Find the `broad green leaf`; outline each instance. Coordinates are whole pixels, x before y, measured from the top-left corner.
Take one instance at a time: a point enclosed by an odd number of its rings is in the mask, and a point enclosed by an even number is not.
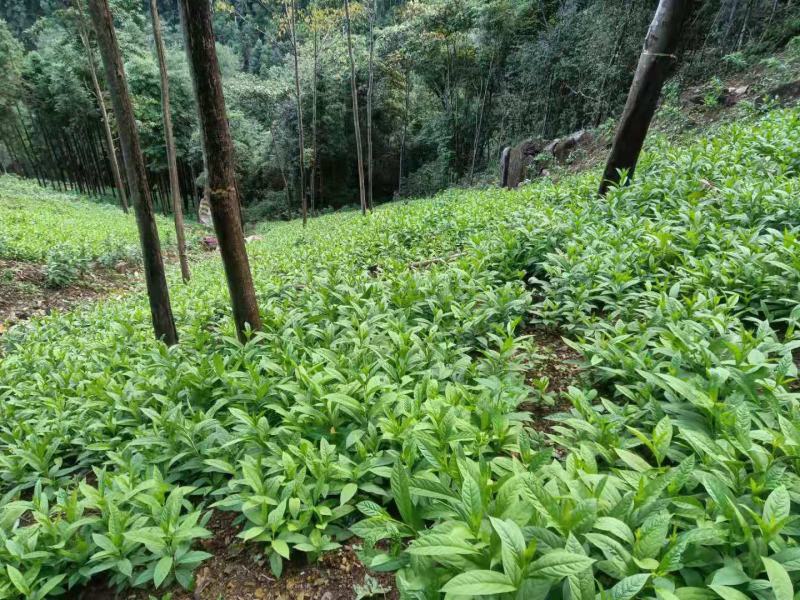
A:
[[[711,582],[712,584],[724,586],[734,586],[749,582],[750,578],[738,566],[728,565],[730,566],[723,567],[714,572]]]
[[[273,550],[284,558],[289,559],[290,557],[290,550],[287,542],[281,539],[273,539],[270,543]]]
[[[19,592],[24,595],[28,595],[30,593],[30,589],[24,577],[21,572],[11,565],[6,565],[6,570],[8,574],[10,581]]]
[[[640,456],[630,451],[620,448],[613,449],[626,465],[632,469],[639,472],[645,472],[650,470],[653,468]]]
[[[447,534],[433,533],[424,535],[415,540],[409,547],[407,551],[413,555],[430,556],[438,556],[461,555],[477,554],[480,551],[475,547],[463,539],[463,535],[459,533]]]
[[[723,585],[710,584],[709,586],[718,596],[724,600],[749,600],[749,597],[745,594],[734,588]]]
[[[633,533],[628,525],[624,522],[618,519],[611,517],[599,517],[594,524],[594,529],[610,533],[632,545],[635,539]]]
[[[154,570],[153,579],[155,586],[159,587],[169,575],[171,571],[173,563],[173,556],[163,556],[157,563]]]
[[[523,557],[526,545],[522,532],[517,524],[510,520],[503,520],[492,517],[490,517],[491,524],[501,540],[501,551],[503,567],[504,572],[515,585],[520,585],[523,574],[522,569]]]
[[[560,579],[578,573],[590,567],[595,561],[587,556],[573,553],[563,550],[552,550],[540,558],[529,565],[528,571],[528,575],[532,577]]]
[[[671,520],[671,515],[666,512],[659,512],[648,517],[636,533],[636,541],[634,545],[634,555],[638,558],[642,559],[647,558],[656,558],[660,553],[667,540],[667,537]]]
[[[762,557],[762,561],[766,569],[769,580],[772,585],[772,589],[776,600],[794,600],[794,592],[791,580],[787,572],[781,564],[767,557]]]
[[[650,577],[650,574],[637,574],[625,578],[614,585],[608,593],[609,600],[630,600],[636,597],[645,585]]]
[[[410,491],[410,480],[409,475],[405,467],[398,460],[393,467],[390,480],[393,498],[401,517],[405,523],[416,530],[420,528],[422,524],[419,515],[413,503]]]
[[[763,518],[766,523],[776,522],[786,518],[790,515],[790,506],[791,502],[788,492],[784,486],[779,486],[773,490],[767,498],[763,510]]]
[[[495,571],[485,570],[476,570],[463,573],[451,579],[442,587],[441,591],[449,594],[467,596],[481,596],[501,594],[515,591],[518,588],[507,578],[505,574]]]
[[[358,490],[357,484],[353,483],[347,483],[342,489],[340,496],[340,505],[343,505],[350,501],[355,495]]]

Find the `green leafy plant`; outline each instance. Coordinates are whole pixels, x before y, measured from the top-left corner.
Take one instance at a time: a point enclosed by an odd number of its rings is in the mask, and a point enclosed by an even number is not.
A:
[[[628,185],[613,189],[602,203],[595,201],[595,173],[537,182],[521,190],[452,190],[435,198],[385,206],[366,218],[356,213],[332,213],[309,221],[260,225],[265,240],[248,246],[263,312],[264,329],[241,345],[228,318],[224,278],[217,260],[198,263],[191,286],[172,286],[182,344],[169,349],[152,339],[144,294],[31,321],[3,334],[0,385],[0,596],[16,600],[42,591],[53,597],[102,576],[115,587],[192,585],[192,572],[207,556],[197,542],[210,534],[208,508],[231,512],[242,541],[278,574],[289,559],[314,560],[354,534],[364,541],[359,556],[370,570],[396,573],[397,587],[405,597],[587,598],[751,598],[774,600],[799,586],[797,508],[799,432],[796,353],[800,296],[800,111],[790,108],[720,128],[715,137],[677,148],[656,135]],[[586,360],[581,383],[556,396],[550,381],[529,377],[540,358],[530,337],[555,327]],[[550,402],[558,412],[533,425],[529,405]]]

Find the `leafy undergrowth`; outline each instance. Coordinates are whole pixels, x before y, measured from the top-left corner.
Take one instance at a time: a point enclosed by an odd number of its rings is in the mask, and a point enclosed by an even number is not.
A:
[[[50,288],[62,288],[74,283],[97,266],[110,269],[120,264],[132,264],[140,262],[140,253],[136,222],[133,214],[124,215],[118,207],[94,202],[74,193],[58,193],[12,175],[0,176],[0,258],[43,264],[44,283]],[[167,249],[173,246],[174,232],[168,219],[157,216],[163,246]]]
[[[297,223],[263,226],[264,241],[249,247],[265,328],[243,346],[233,336],[221,269],[210,261],[197,266],[190,286],[171,285],[181,344],[169,349],[152,341],[146,301],[140,297],[34,321],[7,332],[0,370],[0,547],[0,598],[44,598],[102,577],[110,586],[193,584],[193,573],[204,560],[210,507],[233,513],[251,552],[279,575],[288,557],[316,560],[354,534],[364,541],[361,559],[374,571],[394,571],[401,598],[624,598],[789,600],[800,577],[800,525],[794,516],[799,498],[800,415],[793,354],[800,311],[800,111],[775,111],[754,126],[735,125],[686,149],[655,142],[631,186],[612,191],[604,201],[592,197],[597,177],[590,174],[509,191],[450,192],[432,200],[392,205],[368,217],[344,213],[313,219],[305,231]],[[587,386],[572,386],[564,393],[569,405],[545,431],[530,428],[522,405],[556,401],[526,377],[537,343],[520,329],[522,320],[566,332],[586,359]]]

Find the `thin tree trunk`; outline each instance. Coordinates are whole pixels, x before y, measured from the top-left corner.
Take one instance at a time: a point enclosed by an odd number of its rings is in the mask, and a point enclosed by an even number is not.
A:
[[[112,190],[112,193],[118,201],[120,200],[119,191],[115,184],[113,174],[111,175],[111,179],[109,184],[108,176],[111,171],[110,157],[104,142],[102,133],[99,130],[95,129],[95,134],[97,141],[101,160],[104,167],[105,176],[104,177],[104,187],[107,183]]]
[[[291,12],[288,0],[284,3],[289,24],[293,54],[294,68],[295,90],[296,107],[298,119],[299,170],[299,176],[303,226],[307,225],[308,210],[305,187],[304,144],[304,130],[302,104],[298,58],[298,48],[296,36],[296,1],[292,0],[291,5]]]
[[[405,150],[409,115],[410,93],[410,70],[407,66],[405,76],[405,95],[404,116],[399,161],[398,186],[398,195],[402,196],[403,192],[402,187],[404,167]]]
[[[178,338],[172,313],[157,227],[140,144],[121,56],[107,0],[89,0],[89,9],[94,26],[111,95],[114,112],[118,126],[125,165],[138,226],[144,262],[144,269],[155,335],[169,345],[177,344]]]
[[[248,326],[254,330],[261,330],[261,322],[240,219],[240,210],[235,183],[233,147],[227,118],[220,71],[216,52],[210,3],[206,0],[179,0],[181,19],[188,61],[190,65],[200,121],[206,163],[211,213],[218,240],[232,303],[234,318],[239,339],[245,341]]]
[[[469,178],[470,185],[472,184],[474,175],[478,152],[483,118],[488,90],[491,82],[493,64],[494,62],[494,53],[491,58],[485,86],[483,92],[475,134]]]
[[[191,191],[191,206],[195,209],[198,207],[199,203],[197,200],[197,195],[196,174],[193,162],[190,160],[189,165],[190,172],[189,175],[191,180],[189,188]]]
[[[60,137],[64,151],[69,161],[73,177],[79,192],[82,194],[88,193],[78,160],[77,153],[70,143],[68,132],[62,132]]]
[[[97,196],[97,189],[91,173],[91,167],[86,150],[85,145],[73,131],[70,135],[73,147],[79,162],[82,175],[88,192],[90,196]]]
[[[171,116],[169,83],[164,46],[156,0],[150,0],[151,18],[153,29],[155,47],[159,65],[161,85],[161,98],[168,170],[169,174],[169,183],[176,234],[177,247],[183,283],[187,283],[191,277],[186,248],[184,228],[183,206],[178,175],[176,152]]]
[[[372,0],[369,13],[369,52],[368,75],[367,108],[367,160],[368,178],[367,201],[369,209],[373,210],[373,191],[374,185],[373,178],[374,174],[373,155],[373,142],[372,129],[373,107],[374,79],[374,45],[375,41],[374,32],[374,27],[377,7],[375,0]]]
[[[364,169],[361,134],[359,119],[358,100],[357,94],[355,64],[353,53],[350,15],[349,8],[349,0],[345,0],[345,7],[347,38],[347,42],[350,66],[351,90],[353,109],[353,115],[357,156],[357,163],[359,182],[360,199],[362,214],[366,214],[367,203],[366,202]]]
[[[605,195],[610,186],[618,183],[620,179],[620,170],[626,170],[628,177],[632,177],[651,121],[656,109],[662,86],[676,60],[675,54],[680,36],[682,23],[687,13],[689,0],[660,0],[654,17],[649,29],[637,68],[603,176],[599,190],[601,196]]]
[[[63,184],[61,181],[61,175],[58,161],[56,160],[51,148],[49,139],[42,129],[33,112],[31,112],[31,130],[34,134],[38,133],[43,141],[46,152],[46,162],[49,166],[48,170],[50,174],[50,183],[54,190],[62,191]]]
[[[0,130],[0,138],[5,146],[11,160],[12,166],[15,166],[14,172],[19,175],[26,176],[24,161],[20,159],[12,144]]]
[[[83,129],[82,145],[89,164],[92,182],[99,196],[102,196],[104,192],[104,188],[101,175],[101,170],[96,156],[93,139],[90,138],[86,129]]]
[[[19,138],[23,153],[27,159],[30,171],[37,181],[39,185],[44,186],[44,182],[40,175],[38,167],[34,160],[32,148],[26,141],[18,125],[14,121],[14,128],[18,138]],[[21,121],[21,113],[20,115],[20,123]]]
[[[45,135],[44,126],[40,121],[39,126],[40,130],[47,141],[57,165],[58,165],[64,191],[68,191],[72,188],[69,168],[68,163],[64,158],[61,152],[62,148],[60,144],[54,142],[54,136],[50,135]]]
[[[318,33],[316,25],[316,19],[312,17],[314,30],[313,41],[314,62],[313,69],[312,104],[312,143],[313,149],[312,168],[310,180],[311,206],[312,215],[315,211],[316,195],[316,184],[318,153],[317,136],[317,96],[318,92],[317,88],[318,84]]]
[[[15,106],[19,119],[23,134],[29,149],[31,164],[37,179],[40,185],[46,186],[46,182],[45,175],[42,170],[40,162],[33,146],[32,139],[27,128],[23,115],[17,103]]]
[[[93,88],[101,114],[105,135],[109,161],[114,180],[114,184],[117,189],[123,211],[127,214],[129,211],[127,196],[116,155],[111,127],[102,92],[99,83],[94,62],[94,57],[86,28],[83,22],[83,17],[82,4],[78,0],[79,13],[81,21],[81,32],[80,36],[85,49]]]

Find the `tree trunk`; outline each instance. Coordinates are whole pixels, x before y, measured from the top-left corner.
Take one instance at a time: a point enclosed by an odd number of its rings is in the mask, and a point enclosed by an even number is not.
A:
[[[483,92],[477,121],[473,146],[472,158],[469,176],[469,183],[472,184],[476,165],[483,119],[487,96],[491,81],[493,64],[494,64],[494,54],[492,54],[487,75],[486,83]]]
[[[183,208],[178,175],[176,151],[171,118],[169,83],[164,46],[156,0],[150,0],[151,16],[156,52],[158,60],[160,73],[162,109],[170,189],[176,234],[177,247],[183,283],[187,283],[191,277],[185,243]]]
[[[369,12],[369,52],[368,75],[367,108],[367,160],[368,178],[367,201],[369,209],[373,210],[373,190],[374,186],[373,179],[374,172],[373,157],[373,145],[372,128],[373,106],[374,80],[374,27],[377,7],[375,0],[372,0]]]
[[[403,192],[402,187],[405,153],[406,142],[409,114],[410,92],[410,70],[407,66],[405,76],[405,95],[404,116],[399,159],[398,188],[398,195],[402,196]]]
[[[210,5],[207,0],[179,0],[181,19],[188,61],[191,69],[195,95],[197,102],[206,162],[211,212],[228,284],[238,336],[244,342],[248,325],[255,331],[262,327],[240,219],[240,211],[235,184],[233,147],[227,118],[220,71],[216,52]]]
[[[357,156],[357,162],[359,182],[360,200],[362,214],[366,214],[367,207],[365,190],[364,169],[362,146],[361,133],[359,120],[358,99],[356,80],[355,63],[353,53],[350,15],[349,10],[349,0],[345,0],[345,12],[346,20],[347,42],[350,66],[351,89],[353,109],[353,115]]]
[[[121,175],[119,166],[116,155],[111,127],[102,92],[97,76],[94,61],[94,56],[92,51],[88,34],[83,24],[83,14],[80,1],[78,4],[81,21],[81,32],[80,36],[85,49],[94,93],[96,97],[101,114],[108,151],[108,156],[114,180],[114,184],[118,192],[123,211],[127,214],[129,210],[126,191]]]
[[[146,173],[121,56],[107,0],[89,0],[89,9],[96,33],[118,127],[131,196],[137,220],[144,262],[144,269],[155,335],[169,345],[177,344],[178,338],[172,313],[160,244]]]
[[[632,177],[651,121],[656,109],[662,87],[676,60],[675,54],[680,36],[682,24],[687,13],[689,0],[660,0],[648,32],[634,77],[599,189],[599,195],[604,196],[611,185],[620,183],[620,170],[626,170],[628,177]]]
[[[300,81],[298,58],[298,48],[296,36],[296,5],[295,0],[292,0],[290,12],[289,2],[285,0],[285,7],[289,24],[290,30],[294,64],[295,94],[298,123],[299,167],[299,176],[303,226],[305,227],[307,223],[308,210],[305,189],[304,143],[304,130]]]
[[[78,159],[77,152],[71,145],[68,132],[61,132],[61,139],[63,147],[70,164],[74,180],[80,193],[84,194],[88,193]]]
[[[43,187],[45,186],[44,179],[41,177],[37,163],[34,159],[34,154],[32,146],[28,138],[27,144],[25,137],[22,132],[25,131],[21,113],[17,106],[17,111],[20,123],[24,129],[21,131],[15,121],[14,126],[18,138],[19,138],[23,153],[27,158],[31,172],[36,179],[38,184]]]
[[[313,149],[312,168],[310,180],[311,206],[311,212],[314,213],[316,200],[316,181],[318,156],[317,133],[317,104],[318,66],[318,32],[316,26],[316,19],[312,17],[314,30],[313,45],[314,58],[313,73],[312,100],[312,143]]]

